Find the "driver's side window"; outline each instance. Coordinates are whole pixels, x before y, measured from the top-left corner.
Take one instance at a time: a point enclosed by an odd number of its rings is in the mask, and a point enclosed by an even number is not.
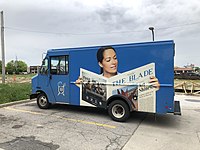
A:
[[[50,58],[51,62],[50,63],[51,65],[50,70],[51,74],[62,75],[68,74],[68,64],[67,66],[68,62],[68,56],[54,56]]]

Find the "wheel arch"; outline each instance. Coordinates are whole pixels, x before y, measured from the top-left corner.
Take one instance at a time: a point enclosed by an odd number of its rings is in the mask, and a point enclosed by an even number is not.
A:
[[[37,98],[39,94],[44,93],[47,98],[48,98],[47,94],[43,91],[41,90],[37,90],[35,93],[31,94],[30,95],[30,99],[32,99]]]
[[[133,105],[133,104],[129,99],[122,95],[114,95],[110,97],[109,97],[107,101],[107,109],[111,102],[112,102],[116,100],[121,100],[125,102],[129,107],[130,111],[133,111],[134,110]]]
[[[37,90],[36,93],[38,95],[42,93],[43,93],[47,96],[45,92],[41,90]]]
[[[42,93],[46,95],[45,96],[49,99],[47,94],[42,90],[38,90],[37,89],[36,94],[33,94],[37,96],[35,97],[36,99],[38,95]]]

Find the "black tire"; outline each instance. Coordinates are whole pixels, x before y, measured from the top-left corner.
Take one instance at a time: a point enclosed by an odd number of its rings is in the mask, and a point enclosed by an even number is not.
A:
[[[41,93],[37,96],[37,103],[38,107],[42,109],[46,109],[50,107],[50,104],[46,95],[47,94]]]
[[[108,112],[111,118],[115,121],[122,122],[126,121],[129,117],[130,115],[130,111],[129,107],[124,101],[120,100],[115,100],[111,102],[108,108]]]

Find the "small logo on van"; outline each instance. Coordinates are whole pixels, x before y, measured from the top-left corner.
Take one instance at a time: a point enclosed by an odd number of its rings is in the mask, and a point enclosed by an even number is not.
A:
[[[57,85],[58,85],[58,96],[61,95],[65,96],[64,91],[65,93],[65,88],[66,84],[61,82],[60,80]]]

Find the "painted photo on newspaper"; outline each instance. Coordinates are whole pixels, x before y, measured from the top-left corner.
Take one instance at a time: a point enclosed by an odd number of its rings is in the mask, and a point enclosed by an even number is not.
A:
[[[82,79],[82,83],[80,87],[80,103],[85,105],[88,104],[88,106],[101,107],[106,107],[106,102],[108,98],[114,95],[120,95],[126,97],[131,102],[133,109],[133,110],[140,111],[156,112],[156,92],[159,88],[156,86],[154,81],[158,81],[155,77],[155,63],[150,63],[143,66],[127,71],[123,73],[118,73],[114,76],[107,78],[101,74],[97,74],[83,68],[80,69],[80,75]]]

